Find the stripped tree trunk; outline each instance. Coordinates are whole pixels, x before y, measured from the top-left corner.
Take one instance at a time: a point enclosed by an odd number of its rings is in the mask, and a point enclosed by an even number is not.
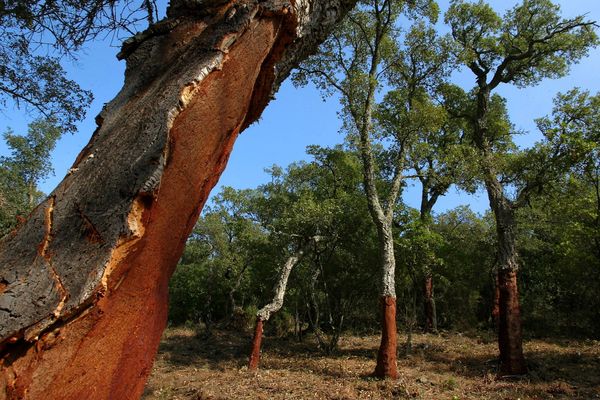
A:
[[[257,317],[255,327],[254,334],[252,342],[251,352],[249,362],[249,370],[256,370],[258,367],[260,359],[260,353],[262,341],[263,329],[263,321]]]
[[[376,377],[398,379],[397,361],[397,337],[396,314],[395,270],[395,259],[391,223],[388,230],[385,225],[381,230],[379,242],[380,242],[380,256],[382,256],[382,285],[380,302],[381,306],[382,320],[382,331],[381,340],[378,352],[376,367],[374,373]]]
[[[498,264],[497,281],[498,301],[498,340],[500,356],[500,375],[524,375],[527,371],[522,345],[522,329],[517,281],[517,272],[519,267],[515,233],[516,225],[513,206],[503,196],[499,186],[495,181],[491,180],[486,184],[491,207],[495,215],[498,244]]]
[[[352,0],[252,1],[215,2],[205,5],[194,1],[173,0],[166,19],[125,43],[120,56],[127,59],[124,88],[97,116],[98,128],[61,184],[33,212],[21,228],[0,241],[0,399],[134,399],[140,397],[166,323],[168,282],[189,234],[208,195],[222,171],[238,133],[255,121],[291,68],[313,51],[352,4]]]
[[[498,340],[500,356],[500,375],[519,375],[527,372],[522,346],[522,329],[518,296],[517,273],[519,267],[516,243],[516,230],[515,205],[505,194],[503,184],[498,178],[493,153],[488,135],[490,135],[487,120],[490,97],[490,88],[482,80],[478,80],[480,86],[477,96],[477,117],[474,125],[475,135],[474,140],[479,152],[481,168],[490,206],[495,218],[497,238],[498,286],[499,290],[498,305]]]
[[[433,290],[433,278],[430,272],[426,274],[424,280],[424,295],[425,303],[426,325],[426,331],[435,333],[438,331],[437,324],[437,315],[435,302]]]
[[[521,375],[527,373],[527,369],[523,353],[522,342],[522,330],[518,292],[517,281],[517,271],[509,269],[503,269],[499,271],[499,301],[500,305],[499,310],[499,332],[500,370],[501,375]]]
[[[291,272],[295,265],[299,262],[311,243],[317,240],[314,236],[294,254],[288,258],[281,271],[277,282],[274,289],[274,296],[271,302],[267,304],[257,312],[256,319],[256,323],[249,362],[249,370],[257,370],[260,359],[260,352],[264,322],[268,321],[271,315],[280,310],[283,305],[288,280]]]

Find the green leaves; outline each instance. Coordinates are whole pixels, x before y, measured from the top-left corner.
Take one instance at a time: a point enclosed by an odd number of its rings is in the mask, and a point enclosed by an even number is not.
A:
[[[483,71],[488,72],[499,59],[498,50],[498,36],[502,26],[502,20],[490,6],[482,0],[472,3],[461,0],[453,0],[445,16],[445,22],[450,26],[455,45],[454,50],[459,60],[467,66],[475,65]]]
[[[132,35],[138,30],[146,27],[147,23],[155,20],[155,11],[150,2],[140,2],[136,4],[130,0],[111,1],[101,0],[56,0],[10,1],[0,2],[0,109],[16,106],[36,118],[53,119],[64,132],[75,132],[76,123],[84,118],[87,109],[93,98],[91,92],[83,89],[75,82],[68,78],[60,63],[63,56],[67,55],[72,59],[76,59],[77,53],[86,42],[100,35],[124,31]]]
[[[11,155],[7,157],[0,157],[0,220],[0,235],[7,233],[16,223],[16,217],[25,215],[38,203],[43,194],[37,188],[38,183],[54,172],[49,156],[61,134],[61,129],[56,126],[56,120],[37,120],[29,124],[27,136],[16,135],[10,128],[2,135],[11,151]]]
[[[476,74],[479,85],[489,85],[492,89],[501,83],[509,83],[522,87],[536,84],[545,78],[555,78],[563,76],[567,73],[571,64],[576,62],[587,54],[589,49],[598,45],[598,38],[595,32],[596,22],[586,20],[584,16],[565,19],[560,17],[560,8],[548,0],[525,0],[500,18],[487,3],[481,0],[476,3],[471,3],[464,0],[454,0],[445,16],[445,21],[451,26],[455,52],[461,62]]]

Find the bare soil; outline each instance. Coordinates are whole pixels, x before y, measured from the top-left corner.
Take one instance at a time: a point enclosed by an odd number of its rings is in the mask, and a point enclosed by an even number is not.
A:
[[[443,333],[439,335],[413,334],[413,353],[407,357],[400,344],[398,363],[400,378],[394,381],[374,379],[370,374],[374,370],[379,338],[375,336],[346,336],[341,339],[339,351],[329,356],[320,352],[311,338],[298,342],[293,339],[279,339],[268,337],[264,339],[260,370],[256,372],[248,372],[247,365],[251,339],[246,332],[213,331],[209,337],[188,328],[169,328],[164,333],[158,355],[142,399],[193,399],[197,400],[240,399],[326,399],[337,400],[364,399],[507,400],[578,399],[585,400],[600,399],[600,341],[532,340],[525,343],[524,348],[530,372],[527,376],[497,380],[497,346],[493,337],[485,335],[463,335],[455,333]],[[399,340],[402,344],[406,338],[400,335]]]

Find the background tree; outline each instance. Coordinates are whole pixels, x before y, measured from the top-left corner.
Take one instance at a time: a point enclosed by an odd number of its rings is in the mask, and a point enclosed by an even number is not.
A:
[[[558,179],[550,183],[551,189],[541,193],[535,193],[531,201],[531,208],[520,210],[519,219],[522,226],[519,230],[519,241],[524,244],[522,257],[527,267],[524,273],[525,284],[528,290],[527,308],[531,313],[529,324],[534,331],[545,329],[556,333],[567,331],[578,334],[597,332],[598,326],[590,321],[588,314],[594,303],[600,280],[599,221],[600,199],[598,185],[600,130],[598,124],[600,97],[578,89],[574,89],[555,98],[555,106],[551,116],[539,119],[537,123],[540,130],[549,141],[558,142],[567,149],[562,152],[568,152],[570,168]],[[554,326],[546,326],[544,321],[546,312],[552,312],[556,320]]]
[[[3,135],[8,147],[11,151],[11,155],[0,157],[0,193],[3,203],[0,207],[0,237],[16,226],[18,217],[24,218],[38,203],[43,195],[36,186],[49,175],[53,173],[50,156],[61,133],[61,129],[56,126],[55,121],[43,120],[37,120],[29,124],[28,133],[24,136],[18,135],[9,129]]]
[[[381,275],[380,296],[382,312],[382,336],[375,371],[375,376],[397,378],[396,351],[397,346],[395,274],[396,263],[394,251],[393,217],[404,177],[406,150],[412,137],[410,131],[376,131],[374,117],[377,106],[376,97],[382,94],[389,69],[402,57],[398,52],[399,30],[397,26],[399,17],[403,12],[424,15],[435,20],[438,12],[437,4],[431,1],[410,2],[386,0],[361,2],[323,45],[318,55],[307,60],[301,67],[295,79],[299,83],[306,83],[311,78],[325,94],[337,91],[341,98],[344,129],[361,156],[364,188],[371,217],[378,234]]]
[[[454,64],[450,49],[448,37],[439,37],[433,27],[419,20],[407,32],[397,57],[389,69],[390,83],[393,88],[379,105],[375,117],[383,138],[392,131],[396,137],[405,137],[405,151],[403,163],[407,173],[413,172],[421,185],[420,218],[421,228],[417,230],[425,236],[429,236],[433,208],[440,197],[445,194],[452,184],[467,185],[469,178],[468,148],[461,143],[463,134],[460,121],[449,117],[443,105],[437,100],[444,89],[451,70]],[[415,290],[423,293],[424,308],[426,317],[425,326],[429,331],[437,331],[435,304],[433,293],[433,264],[428,265],[422,261],[434,259],[434,245],[430,248],[422,243],[418,246],[421,262],[419,266],[412,265],[419,284]],[[416,233],[414,225],[410,230]]]
[[[474,146],[479,153],[479,165],[492,210],[495,216],[498,242],[498,278],[500,293],[499,343],[502,374],[520,374],[527,371],[522,351],[522,333],[517,284],[517,273],[519,265],[516,247],[516,230],[515,209],[526,202],[532,190],[548,180],[547,176],[542,177],[547,169],[538,169],[530,175],[538,179],[521,179],[516,196],[510,197],[506,188],[518,181],[500,178],[509,169],[507,157],[502,158],[496,143],[500,141],[510,141],[510,132],[494,129],[492,118],[492,92],[501,84],[512,84],[521,87],[537,84],[543,79],[564,76],[572,63],[582,58],[598,41],[594,28],[595,24],[582,16],[566,19],[561,19],[559,7],[548,0],[527,0],[508,11],[502,19],[491,7],[482,1],[472,3],[456,0],[451,5],[445,17],[446,24],[450,24],[458,58],[475,76],[477,84],[472,92],[472,111],[463,114],[472,125]]]

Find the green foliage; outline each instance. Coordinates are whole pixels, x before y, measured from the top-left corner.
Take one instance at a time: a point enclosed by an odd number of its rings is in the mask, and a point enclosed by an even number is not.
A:
[[[41,199],[43,195],[37,188],[38,183],[54,172],[50,160],[50,154],[62,132],[53,120],[37,120],[29,124],[28,133],[24,136],[18,135],[9,129],[2,135],[12,155],[0,157],[0,235],[5,234],[17,224],[17,216],[25,216]]]
[[[600,306],[598,295],[600,291],[600,271],[599,200],[595,188],[579,178],[573,177],[562,182],[561,188],[549,196],[538,196],[532,200],[532,208],[521,209],[520,218],[521,224],[519,232],[523,265],[523,312],[526,316],[525,325],[529,332],[541,335],[577,335],[599,337],[600,327],[596,312]]]
[[[153,2],[145,1],[135,4],[129,0],[114,1],[96,0],[84,0],[80,1],[60,0],[54,1],[36,0],[32,1],[3,1],[0,5],[0,108],[5,108],[15,105],[38,118],[53,119],[64,132],[75,132],[76,123],[85,117],[86,110],[93,98],[92,93],[83,89],[75,82],[67,77],[65,71],[60,63],[62,56],[67,55],[71,58],[76,58],[77,53],[86,42],[100,35],[124,30],[133,35],[137,29],[144,28],[139,22],[146,21],[151,22],[155,20],[155,12]]]
[[[599,97],[577,89],[556,96],[554,114],[536,122],[545,138],[528,149],[519,149],[512,140],[518,132],[509,119],[506,100],[492,91],[502,83],[527,86],[547,77],[561,76],[598,41],[591,22],[582,17],[561,19],[558,8],[547,0],[525,0],[501,17],[484,2],[453,1],[445,18],[453,34],[440,38],[429,23],[437,18],[437,5],[432,1],[361,2],[315,54],[294,75],[295,84],[315,83],[325,97],[335,92],[341,95],[343,129],[347,134],[346,148],[309,147],[310,160],[268,169],[272,181],[251,190],[223,189],[198,222],[171,286],[176,301],[171,311],[171,320],[227,320],[237,307],[248,315],[269,302],[282,264],[308,237],[321,237],[292,271],[282,312],[273,319],[274,333],[281,334],[294,329],[298,335],[310,328],[318,337],[323,350],[334,349],[340,330],[373,331],[378,323],[376,290],[380,266],[380,236],[371,222],[374,207],[367,199],[374,191],[393,219],[399,311],[406,307],[406,323],[414,310],[422,310],[422,283],[424,276],[433,276],[439,328],[448,329],[492,328],[490,317],[494,293],[493,269],[500,263],[497,232],[503,228],[493,214],[477,215],[465,206],[436,215],[432,208],[453,184],[472,193],[481,182],[496,184],[514,224],[522,267],[520,292],[526,332],[559,334],[569,332],[597,337],[600,329],[594,315],[600,284],[600,204]],[[406,208],[391,195],[410,174],[422,183],[421,209]],[[451,70],[461,63],[475,74],[477,86],[468,92],[448,82]],[[400,15],[408,16],[410,25],[402,30],[397,27]],[[370,189],[365,165],[371,164],[374,184]]]
[[[570,65],[588,54],[589,49],[598,44],[598,38],[594,30],[595,24],[583,15],[568,19],[560,18],[560,7],[549,0],[524,0],[501,17],[483,0],[473,3],[462,0],[453,0],[449,9],[445,16],[445,21],[451,28],[455,46],[455,51],[460,61],[482,77],[490,72],[494,74],[490,84],[495,87],[500,83],[511,83],[521,87],[537,84],[544,78],[557,78],[563,76],[568,72]]]

